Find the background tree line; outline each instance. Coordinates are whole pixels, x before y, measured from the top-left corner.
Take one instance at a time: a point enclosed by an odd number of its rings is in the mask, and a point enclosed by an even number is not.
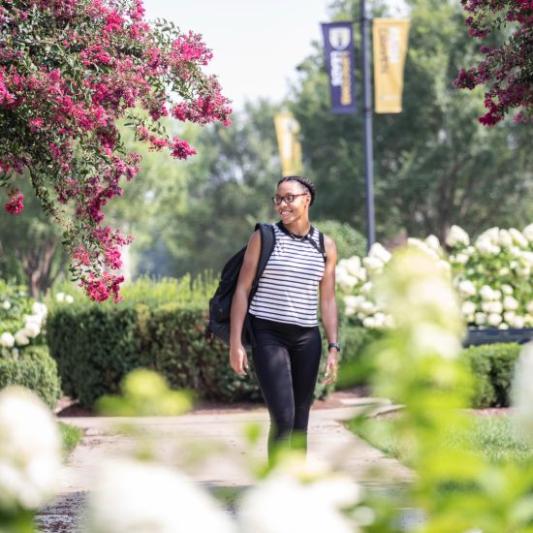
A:
[[[181,164],[159,152],[149,152],[142,146],[135,147],[144,157],[141,173],[126,187],[126,194],[106,211],[110,218],[136,237],[131,249],[134,273],[161,276],[199,275],[209,269],[216,274],[228,257],[246,243],[255,222],[277,220],[269,199],[281,174],[272,116],[283,106],[291,109],[300,123],[305,172],[317,185],[318,195],[311,211],[312,222],[337,240],[341,257],[364,252],[365,216],[362,122],[361,113],[347,116],[332,115],[329,106],[329,92],[321,43],[315,43],[315,52],[303,60],[286,102],[276,104],[262,100],[247,103],[243,110],[233,115],[233,125],[227,129],[216,125],[201,129],[191,126],[180,132],[197,150],[199,155]],[[409,0],[411,24],[405,74],[404,111],[397,115],[374,115],[376,225],[378,241],[387,242],[404,235],[423,237],[432,233],[442,238],[452,224],[460,224],[471,234],[492,226],[523,226],[533,220],[533,193],[532,158],[527,126],[506,120],[489,129],[476,120],[483,110],[482,89],[469,92],[456,90],[452,83],[461,67],[479,57],[479,43],[468,36],[460,1]],[[54,231],[39,214],[37,203],[19,218],[0,213],[0,275],[27,282],[34,294],[46,289],[63,270],[65,261]],[[359,19],[359,0],[335,1],[330,10],[332,19]],[[375,15],[387,15],[385,7],[376,4]]]

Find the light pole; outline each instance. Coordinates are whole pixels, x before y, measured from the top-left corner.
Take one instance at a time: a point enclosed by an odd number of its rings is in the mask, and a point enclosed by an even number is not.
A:
[[[370,34],[369,29],[371,17],[368,17],[365,0],[360,0],[361,47],[363,82],[363,95],[364,137],[365,171],[366,204],[367,220],[367,253],[375,240],[375,222],[374,199],[373,172],[373,131],[372,124],[373,112],[371,88]]]

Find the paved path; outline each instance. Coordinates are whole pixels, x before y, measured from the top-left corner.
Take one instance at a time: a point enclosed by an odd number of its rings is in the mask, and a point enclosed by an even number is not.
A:
[[[83,428],[85,432],[83,439],[70,456],[65,468],[60,496],[39,515],[39,532],[66,532],[75,531],[75,517],[87,491],[91,490],[95,468],[102,459],[134,449],[136,440],[117,431],[117,424],[128,422],[145,434],[153,431],[157,436],[157,457],[165,464],[176,466],[207,487],[226,486],[246,486],[253,483],[247,464],[252,458],[247,450],[242,430],[248,422],[259,422],[263,432],[257,448],[252,451],[253,457],[266,457],[266,437],[268,426],[268,414],[265,408],[260,407],[245,411],[222,411],[193,413],[178,417],[117,418],[113,417],[61,417],[61,421]],[[410,472],[395,460],[387,458],[380,452],[356,437],[342,425],[341,421],[350,419],[361,409],[360,405],[328,409],[313,409],[310,416],[308,453],[348,472],[357,480],[366,485],[373,485],[378,478],[377,470],[381,470],[389,483],[405,482],[412,478]],[[204,450],[211,450],[208,460],[197,460]]]

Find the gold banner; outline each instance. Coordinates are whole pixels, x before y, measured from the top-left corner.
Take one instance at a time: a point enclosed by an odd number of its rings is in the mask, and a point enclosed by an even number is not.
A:
[[[302,164],[301,145],[299,139],[300,125],[289,111],[284,111],[275,115],[274,120],[277,139],[283,176],[299,174],[302,172]]]
[[[378,18],[373,20],[373,46],[375,113],[398,113],[402,111],[403,75],[408,42],[409,21],[405,19],[382,19]]]

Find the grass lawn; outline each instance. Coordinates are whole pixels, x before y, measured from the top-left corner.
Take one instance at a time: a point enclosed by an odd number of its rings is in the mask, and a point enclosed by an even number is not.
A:
[[[508,461],[519,461],[533,458],[533,447],[522,441],[514,435],[511,421],[508,415],[472,415],[473,419],[472,430],[467,433],[459,434],[450,431],[449,442],[451,447],[461,447],[468,446],[482,452],[492,462]],[[366,421],[362,426],[349,421],[346,425],[351,431],[388,455],[397,458],[405,464],[409,465],[409,450],[401,448],[392,431],[392,421],[390,417],[378,417]]]
[[[63,444],[63,452],[65,459],[69,454],[73,449],[74,449],[81,439],[83,435],[83,431],[79,428],[75,426],[59,422],[59,426]]]

